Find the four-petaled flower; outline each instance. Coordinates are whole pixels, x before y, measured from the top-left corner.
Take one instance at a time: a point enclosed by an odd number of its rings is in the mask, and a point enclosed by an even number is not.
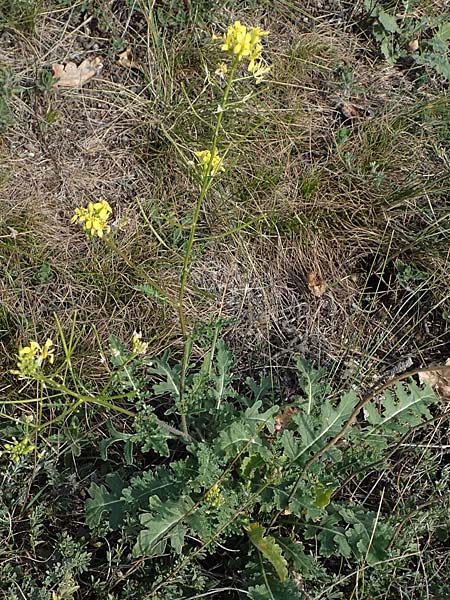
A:
[[[207,493],[205,497],[205,501],[212,507],[219,508],[224,502],[224,498],[221,492],[220,486],[216,482],[210,489]]]
[[[133,354],[144,354],[147,352],[148,348],[148,342],[146,342],[142,341],[142,333],[136,331],[133,333],[132,340],[132,348]]]
[[[215,69],[215,74],[221,78],[222,79],[224,79],[228,71],[228,67],[226,63],[222,62],[218,65],[218,66],[216,70]]]
[[[262,30],[258,27],[248,27],[244,25],[238,20],[234,24],[229,26],[222,39],[222,50],[229,53],[240,62],[245,58],[249,60],[248,71],[254,74],[255,78],[260,81],[263,75],[269,71],[270,67],[264,65],[262,61],[262,48],[261,41],[263,36],[267,36],[270,32]]]
[[[104,233],[110,233],[110,227],[107,222],[112,212],[112,208],[106,200],[101,200],[95,203],[89,202],[87,208],[84,207],[76,208],[71,221],[73,223],[79,222],[87,233],[92,236],[103,237]]]
[[[210,175],[216,175],[220,171],[224,170],[223,164],[223,160],[218,154],[217,150],[214,150],[213,156],[210,150],[203,150],[201,151],[195,151],[195,155],[202,170],[205,174],[210,167]]]
[[[0,455],[4,453],[9,453],[12,459],[15,463],[20,462],[21,458],[26,455],[32,452],[36,449],[34,445],[28,437],[26,437],[20,441],[13,437],[11,443],[4,443],[4,451],[0,453]]]
[[[42,347],[37,341],[30,341],[28,346],[26,346],[19,348],[18,355],[17,370],[12,371],[12,373],[17,375],[21,378],[29,377],[36,373],[37,370],[41,368],[42,364],[46,361],[53,365],[54,360],[54,351],[52,339],[47,339],[44,345]]]
[[[271,71],[271,66],[266,64],[261,58],[253,62],[252,65],[249,64],[248,70],[252,73],[256,81],[256,83],[260,83],[263,79],[266,74]]]

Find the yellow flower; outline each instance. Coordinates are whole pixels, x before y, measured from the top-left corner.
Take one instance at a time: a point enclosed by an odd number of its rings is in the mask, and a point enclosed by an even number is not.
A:
[[[21,457],[26,455],[35,450],[35,447],[27,436],[19,442],[15,437],[13,437],[11,443],[4,443],[4,453],[10,454],[13,461],[17,463],[20,461]],[[0,454],[4,454],[1,451]]]
[[[256,81],[256,83],[260,83],[263,79],[266,74],[271,71],[271,66],[264,63],[262,59],[254,60],[249,62],[248,71],[252,73]]]
[[[45,343],[41,351],[41,356],[42,360],[44,360],[48,359],[49,363],[53,365],[54,359],[54,351],[53,344],[52,340],[48,338]]]
[[[211,151],[207,150],[203,150],[201,151],[195,151],[195,155],[204,173],[206,173],[210,164],[210,175],[216,175],[220,171],[224,170],[223,164],[223,160],[218,154],[216,149],[212,156]]]
[[[20,378],[25,378],[33,375],[37,370],[41,368],[42,364],[46,361],[53,365],[54,360],[54,351],[52,339],[47,339],[43,347],[35,341],[30,341],[28,346],[19,348],[18,355],[17,370],[12,371],[12,373],[20,376]]]
[[[219,486],[216,482],[207,493],[205,497],[205,501],[211,506],[217,508],[221,506],[225,502]]]
[[[251,62],[260,58],[262,50],[261,42],[262,36],[266,36],[270,33],[257,27],[252,27],[248,28],[239,21],[236,21],[234,24],[229,26],[226,33],[223,38],[222,50],[229,53],[235,57],[240,61],[244,58],[248,58]]]
[[[216,70],[215,69],[215,74],[221,78],[223,80],[228,71],[228,66],[223,62],[221,62],[218,66]]]
[[[141,338],[142,338],[142,333],[134,331],[132,339],[132,350],[134,354],[144,354],[147,352],[148,348],[148,342],[143,342]]]
[[[71,220],[71,223],[79,222],[87,233],[92,236],[103,237],[104,233],[110,233],[110,227],[107,222],[112,212],[112,208],[106,200],[101,200],[95,203],[89,202],[87,208],[81,207],[75,209],[74,214]]]

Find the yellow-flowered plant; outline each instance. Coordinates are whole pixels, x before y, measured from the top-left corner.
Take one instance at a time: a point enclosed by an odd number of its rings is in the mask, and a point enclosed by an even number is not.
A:
[[[211,488],[208,492],[205,497],[205,501],[212,507],[217,508],[221,506],[224,502],[224,498],[221,492],[220,486],[216,482]]]
[[[252,69],[251,71],[257,83],[260,83],[263,79],[266,74],[271,71],[271,66],[266,64],[261,60],[258,60],[253,63]],[[249,69],[250,71],[250,67],[249,65]]]
[[[226,63],[222,62],[218,65],[218,66],[216,70],[215,69],[215,74],[221,78],[221,79],[225,79],[225,77],[228,72],[228,66]]]
[[[248,67],[248,71],[252,73],[257,81],[261,81],[264,75],[270,70],[270,66],[266,65],[262,57],[262,49],[261,40],[270,33],[257,27],[247,27],[237,20],[234,24],[229,26],[222,39],[222,50],[230,54],[239,62],[246,58],[249,62]]]
[[[148,342],[146,342],[142,341],[142,333],[134,331],[132,338],[132,350],[134,354],[146,354],[146,353],[148,349]]]
[[[47,339],[44,345],[42,347],[37,341],[30,341],[28,346],[26,346],[19,348],[18,355],[17,370],[11,371],[15,374],[21,378],[25,378],[34,375],[42,366],[45,361],[48,361],[52,365],[54,361],[54,349],[52,339]]]
[[[11,443],[4,443],[4,450],[0,454],[6,453],[10,455],[12,460],[16,463],[20,462],[21,458],[26,455],[34,451],[36,447],[32,443],[28,436],[19,441],[13,436]]]
[[[201,168],[203,172],[206,172],[210,163],[211,163],[210,172],[211,175],[216,175],[220,171],[224,170],[223,164],[223,160],[218,153],[216,149],[212,155],[210,150],[203,150],[201,151],[196,151],[195,155]]]
[[[94,236],[103,237],[104,233],[108,234],[110,231],[108,220],[112,212],[112,208],[106,200],[101,200],[95,203],[89,202],[87,207],[76,208],[71,221],[73,223],[79,222],[88,235]]]

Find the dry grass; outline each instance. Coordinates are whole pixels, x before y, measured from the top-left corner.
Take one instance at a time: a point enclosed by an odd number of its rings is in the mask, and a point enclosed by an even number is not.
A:
[[[230,144],[229,159],[236,163],[207,200],[197,237],[208,240],[195,255],[187,306],[191,321],[207,321],[215,314],[230,319],[229,336],[236,348],[259,346],[276,363],[296,351],[333,366],[337,373],[355,371],[354,362],[382,370],[406,355],[421,363],[438,354],[435,329],[419,343],[415,339],[431,313],[437,319],[448,301],[442,283],[448,275],[445,191],[448,187],[445,143],[439,129],[448,116],[438,114],[446,99],[418,98],[412,84],[397,68],[380,66],[367,51],[367,41],[349,30],[330,27],[325,17],[280,21],[277,13],[262,20],[271,30],[269,49],[273,58],[273,81],[261,88],[254,102],[226,119],[224,145]],[[44,10],[33,37],[11,36],[3,61],[25,88],[13,101],[14,123],[4,132],[1,239],[3,261],[2,308],[6,331],[1,340],[11,355],[18,341],[53,331],[53,311],[68,325],[76,310],[79,326],[95,323],[103,345],[111,333],[127,339],[135,328],[158,340],[155,351],[179,339],[176,317],[170,308],[143,297],[135,288],[139,282],[126,264],[102,244],[88,244],[81,233],[68,224],[74,207],[101,196],[113,204],[118,245],[166,289],[176,291],[186,233],[197,188],[187,165],[192,148],[202,147],[210,133],[217,91],[205,77],[205,68],[213,69],[213,57],[205,48],[204,33],[195,31],[190,38],[158,29],[150,14],[102,11],[102,20],[87,18],[75,8],[53,7]],[[35,84],[41,70],[55,62],[74,61],[101,54],[105,65],[99,77],[80,90],[38,91]],[[425,301],[417,290],[404,291],[395,278],[394,260],[400,258],[424,270],[429,284]],[[367,281],[388,268],[388,304],[373,293],[370,315],[362,302]],[[117,65],[113,39],[131,43],[140,69],[130,70]],[[312,296],[305,281],[309,271],[317,272],[327,281],[327,292],[320,300]],[[95,341],[87,328],[85,348],[95,366]],[[383,343],[366,334],[378,326]],[[397,340],[396,331],[401,325],[407,333]],[[232,18],[225,7],[222,17]]]
[[[375,381],[414,366],[443,362],[450,355],[449,318],[449,124],[448,93],[434,81],[418,89],[406,71],[384,64],[357,23],[362,3],[337,0],[329,3],[259,0],[256,13],[250,2],[217,4],[206,20],[217,31],[234,18],[260,23],[272,31],[267,43],[273,66],[270,81],[258,87],[245,83],[233,93],[237,103],[244,93],[257,92],[251,101],[225,116],[222,149],[228,149],[227,170],[204,202],[186,297],[186,309],[191,329],[220,330],[235,351],[242,380],[247,373],[269,374],[281,381],[281,403],[299,390],[293,367],[296,353],[326,368],[333,389],[371,387]],[[171,346],[176,354],[182,346],[177,312],[160,298],[149,298],[138,289],[145,280],[120,256],[100,240],[89,241],[70,221],[74,208],[102,196],[114,209],[113,235],[119,249],[173,297],[177,293],[187,237],[199,185],[189,164],[193,152],[209,143],[221,85],[213,77],[217,56],[201,21],[161,25],[140,1],[130,13],[124,4],[94,3],[84,12],[80,2],[69,6],[62,0],[42,7],[34,33],[7,30],[0,56],[4,68],[20,86],[9,101],[13,122],[3,129],[0,150],[0,352],[4,359],[0,390],[15,400],[19,390],[9,374],[18,345],[32,338],[55,337],[55,313],[67,334],[75,321],[80,340],[73,366],[90,383],[105,376],[98,351],[107,347],[110,334],[127,341],[135,330],[141,330],[155,354]],[[393,498],[392,509],[403,515],[414,509],[413,502],[440,499],[441,489],[433,489],[433,477],[440,481],[448,452],[447,414],[441,413],[426,431],[412,431],[393,452],[376,482],[371,471],[347,483],[346,498],[372,504],[375,511],[381,498]],[[56,62],[80,61],[101,55],[105,68],[82,89],[44,90],[42,72]],[[323,277],[327,287],[322,297],[313,296],[306,280],[311,271]],[[117,64],[119,49],[131,47],[139,68],[129,70]],[[446,563],[439,544],[434,555],[432,540],[418,548],[439,565]],[[414,533],[400,527],[398,535],[424,537],[425,525],[416,520]],[[99,439],[105,430],[103,415],[87,428]],[[430,504],[423,513],[436,528],[439,516]],[[206,349],[199,332],[194,349],[199,356]],[[411,566],[399,561],[399,577]]]

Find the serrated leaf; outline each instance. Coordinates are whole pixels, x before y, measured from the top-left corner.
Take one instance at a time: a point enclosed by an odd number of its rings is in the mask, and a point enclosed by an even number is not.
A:
[[[139,291],[141,291],[144,295],[153,300],[158,304],[167,304],[168,302],[167,298],[160,293],[156,288],[148,284],[143,284],[133,288]]]
[[[440,42],[440,44],[444,45],[444,51],[436,47],[438,43],[434,42],[432,51],[425,52],[416,58],[416,63],[422,65],[427,66],[431,68],[448,80],[450,80],[450,63],[447,56],[448,48],[447,43]]]
[[[272,536],[265,536],[265,528],[256,523],[251,523],[246,529],[248,535],[251,541],[255,546],[273,566],[281,582],[285,581],[288,576],[287,562],[283,555],[280,547]]]
[[[136,434],[135,435],[135,440],[140,442],[142,452],[147,452],[152,450],[163,456],[168,457],[170,453],[167,441],[171,438],[170,433],[158,421],[155,415],[151,413],[141,413],[136,416],[135,423]]]
[[[304,545],[300,542],[295,542],[289,538],[285,538],[280,536],[274,536],[275,540],[279,544],[288,563],[292,564],[296,571],[300,573],[303,579],[308,580],[317,580],[320,576],[324,574],[324,569],[311,554],[305,554]]]
[[[329,512],[316,524],[310,524],[305,531],[305,539],[317,538],[320,543],[320,552],[325,558],[334,555],[340,555],[348,559],[353,555],[359,560],[365,560],[371,563],[386,559],[386,550],[393,532],[392,528],[381,521],[376,514],[361,507],[340,506],[333,504],[329,508]]]
[[[163,555],[166,550],[168,539],[163,539],[158,542],[154,543],[151,542],[151,533],[146,530],[142,530],[139,534],[135,545],[133,549],[133,557],[138,557],[144,555],[150,558]],[[137,549],[143,548],[147,551],[139,553],[141,551]]]
[[[300,412],[293,415],[292,422],[297,426],[297,430],[300,435],[302,443],[302,448],[310,449],[314,444],[316,437],[315,431],[316,421],[309,415]]]
[[[197,464],[196,469],[197,475],[193,481],[198,485],[199,490],[206,488],[210,488],[222,474],[223,470],[222,468],[223,464],[219,459],[212,446],[205,442],[201,442],[192,447],[192,452],[196,454]]]
[[[368,402],[364,408],[364,413],[365,417],[369,423],[374,424],[378,424],[382,421],[382,417],[377,407],[376,407],[374,402]]]
[[[111,437],[100,441],[99,446],[100,456],[104,461],[108,461],[108,449],[114,444],[118,442],[124,442],[124,451],[125,463],[129,465],[133,464],[133,434],[130,434],[117,431],[109,419],[106,424],[108,432]]]
[[[146,513],[140,516],[140,523],[144,526],[144,530],[140,532],[133,550],[133,556],[138,557],[144,555],[150,556],[154,550],[154,546],[164,538],[169,535],[176,526],[181,523],[186,514],[192,507],[194,503],[189,497],[184,497],[174,501],[169,501],[161,504],[158,514]]]
[[[269,378],[262,378],[258,384],[252,377],[247,377],[245,381],[247,385],[253,393],[254,397],[254,401],[258,401],[264,399],[273,388],[272,380]]]
[[[334,407],[328,399],[325,399],[322,405],[320,417],[313,419],[309,416],[301,413],[294,415],[293,420],[298,426],[298,430],[302,439],[303,445],[297,456],[297,459],[304,455],[317,450],[340,431],[345,422],[349,419],[354,409],[358,402],[355,392],[351,391],[343,395],[337,407]]]
[[[264,459],[258,454],[253,454],[244,458],[241,464],[240,470],[244,478],[248,479],[252,478],[255,472],[265,465]]]
[[[450,39],[450,22],[445,22],[440,24],[438,31],[435,35],[434,37],[435,37],[443,41],[449,41]]]
[[[223,400],[236,395],[235,391],[231,386],[233,378],[231,370],[234,363],[234,359],[232,354],[228,349],[225,343],[222,340],[217,343],[216,365],[217,373],[211,373],[211,377],[215,385],[215,387],[211,390],[216,401],[216,408],[219,409]]]
[[[299,590],[297,586],[294,582],[289,580],[282,583],[279,581],[274,579],[270,579],[266,576],[264,583],[248,587],[248,596],[246,596],[247,600],[304,600],[304,596]]]
[[[257,400],[251,407],[247,408],[242,418],[243,421],[251,426],[252,430],[256,432],[260,427],[261,425],[265,425],[272,434],[275,426],[274,416],[278,413],[279,408],[276,404],[262,413],[258,412],[262,404],[262,400]]]
[[[385,58],[392,66],[398,58],[395,52],[392,44],[390,40],[386,37],[382,37],[380,47],[382,53]]]
[[[304,535],[305,539],[317,539],[320,543],[320,554],[326,558],[330,557],[338,553],[346,557],[351,556],[351,550],[348,545],[343,528],[338,526],[340,519],[339,515],[333,514],[325,514],[318,524],[310,524],[305,531]]]
[[[297,458],[299,451],[299,447],[293,432],[289,430],[285,430],[281,437],[281,442],[284,452],[288,458],[293,461]]]
[[[158,498],[159,502],[169,497],[171,490],[173,494],[174,485],[170,475],[160,468],[159,472],[148,471],[139,476],[133,477],[128,487],[123,489],[122,494],[122,498],[126,505],[128,511],[137,513],[141,509],[149,509],[149,502],[151,498]]]
[[[334,436],[339,432],[343,425],[350,417],[354,409],[358,403],[358,399],[354,391],[351,391],[344,394],[341,399],[336,408],[328,401],[324,402],[321,412],[320,418],[323,426],[322,436],[329,438]]]
[[[168,362],[168,353],[166,352],[163,356],[154,360],[150,372],[162,377],[164,381],[154,384],[153,389],[154,393],[160,395],[168,393],[176,400],[178,400],[180,394],[179,390],[180,386],[180,375],[181,365],[176,365],[175,367],[171,367]]]
[[[297,369],[299,384],[303,391],[306,397],[305,406],[305,411],[308,416],[311,413],[327,391],[329,386],[328,383],[324,382],[325,371],[322,369],[316,369],[306,361],[300,357],[297,357],[296,365]]]
[[[406,427],[410,427],[418,425],[424,421],[433,418],[428,408],[430,404],[437,403],[438,399],[432,390],[428,386],[422,389],[417,386],[415,382],[411,381],[410,383],[400,383],[395,387],[393,391],[388,390],[384,392],[381,402],[381,415],[371,409],[366,412],[366,418],[374,427],[373,431],[369,432],[371,434],[377,431],[378,429],[392,431],[394,429],[399,432],[403,431]]]
[[[227,457],[233,456],[247,445],[253,440],[253,435],[248,426],[238,421],[236,421],[220,433],[218,440],[218,448],[223,451]]]
[[[97,485],[94,481],[91,485],[88,492],[90,497],[86,502],[86,524],[92,529],[99,526],[102,520],[104,513],[107,513],[110,527],[115,530],[120,526],[123,516],[123,510],[124,502],[121,498],[122,490],[125,484],[117,474],[113,473],[106,476],[106,482],[111,491],[108,491],[104,485]]]
[[[378,12],[378,19],[381,24],[386,31],[390,33],[395,33],[399,31],[398,25],[395,17],[386,12],[380,8]]]
[[[379,520],[376,514],[359,507],[352,509],[341,505],[338,509],[339,513],[350,527],[346,527],[346,535],[348,542],[357,558],[366,560],[369,564],[387,559],[387,548],[393,532],[391,527]]]
[[[378,0],[364,0],[364,8],[368,11],[369,11],[370,16],[376,16],[378,13],[379,7],[377,1]]]
[[[172,547],[177,554],[181,554],[187,529],[184,525],[178,524],[171,530],[170,535],[170,542]]]

